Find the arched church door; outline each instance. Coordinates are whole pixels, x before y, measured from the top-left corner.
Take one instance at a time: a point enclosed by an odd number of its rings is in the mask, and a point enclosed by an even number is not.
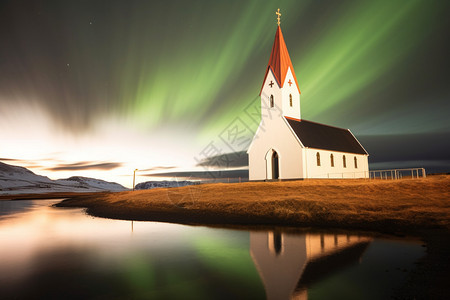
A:
[[[276,151],[274,151],[272,157],[272,179],[279,179],[279,159],[278,155]]]

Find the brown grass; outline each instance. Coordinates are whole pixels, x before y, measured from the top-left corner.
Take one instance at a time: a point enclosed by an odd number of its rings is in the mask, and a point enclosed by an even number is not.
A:
[[[397,232],[414,233],[426,229],[439,229],[450,230],[450,176],[441,175],[418,179],[406,179],[394,181],[382,180],[315,180],[272,182],[255,182],[227,184],[208,184],[197,186],[104,194],[99,196],[83,196],[63,201],[59,206],[87,207],[90,214],[97,216],[121,219],[163,221],[186,223],[252,225],[270,225],[339,228],[377,231],[393,233]]]

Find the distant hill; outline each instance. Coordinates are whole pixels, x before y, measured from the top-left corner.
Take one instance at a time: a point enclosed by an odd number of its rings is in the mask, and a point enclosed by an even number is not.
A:
[[[44,176],[38,175],[23,167],[15,166],[3,163],[0,162],[0,194],[11,194],[34,193],[65,192],[84,192],[117,191],[123,191],[128,189],[117,183],[109,182],[103,180],[85,177],[72,177],[65,179],[52,180]]]
[[[200,182],[188,181],[169,181],[163,180],[165,181],[149,181],[140,183],[135,186],[136,191],[137,190],[143,190],[157,188],[158,188],[181,187],[189,185],[195,185],[200,184]]]

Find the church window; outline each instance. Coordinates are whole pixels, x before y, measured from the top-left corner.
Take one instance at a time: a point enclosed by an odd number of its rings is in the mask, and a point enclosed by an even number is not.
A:
[[[354,159],[354,163],[355,169],[358,168],[357,162],[357,158],[355,155]]]
[[[344,154],[343,159],[343,167],[346,168],[346,157]]]
[[[274,107],[274,98],[272,94],[270,97],[270,107]]]
[[[334,158],[333,154],[330,155],[331,167],[334,167]]]
[[[317,166],[320,166],[321,165],[320,158],[320,154],[318,151],[316,154],[317,164]]]
[[[289,99],[290,107],[292,107],[293,106],[292,101],[292,94],[289,95]]]

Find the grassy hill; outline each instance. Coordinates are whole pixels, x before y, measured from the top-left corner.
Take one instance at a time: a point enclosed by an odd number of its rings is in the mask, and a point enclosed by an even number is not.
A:
[[[450,175],[439,175],[420,179],[384,180],[314,180],[271,182],[253,182],[228,184],[220,183],[173,188],[103,194],[99,196],[78,197],[61,202],[61,206],[86,207],[89,213],[96,216],[132,220],[166,221],[193,224],[278,225],[282,226],[339,228],[391,232],[415,232],[425,229],[439,228],[450,230]]]

